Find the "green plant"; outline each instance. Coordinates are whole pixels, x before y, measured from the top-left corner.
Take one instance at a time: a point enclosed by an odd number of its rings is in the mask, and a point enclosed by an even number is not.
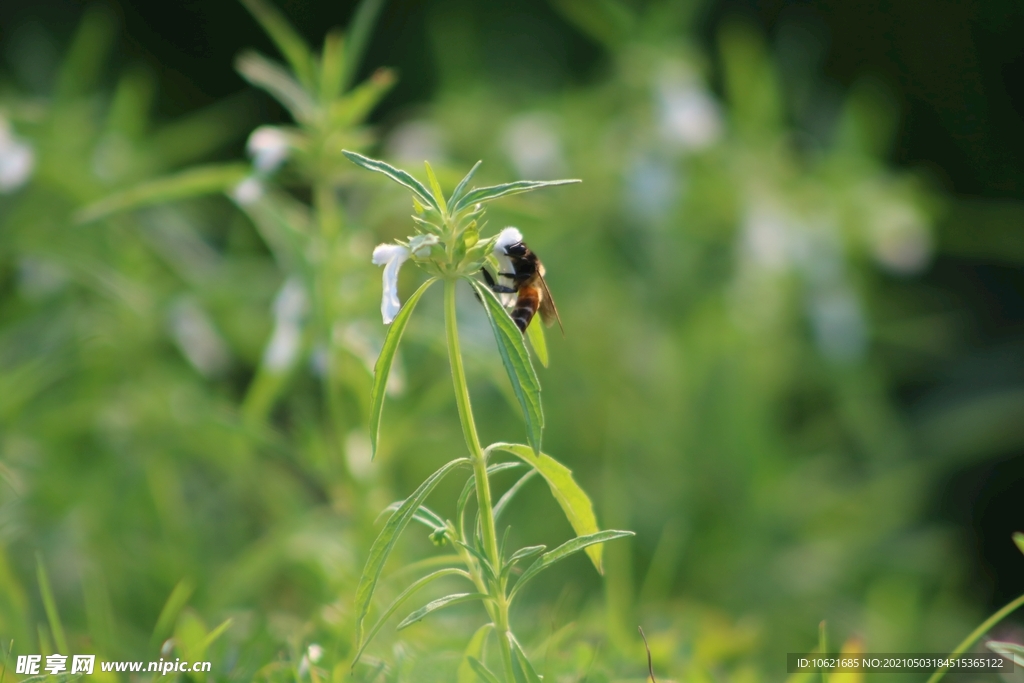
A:
[[[373,636],[413,593],[434,580],[456,575],[471,582],[476,592],[453,593],[432,601],[408,615],[397,627],[402,629],[447,606],[481,600],[491,621],[473,638],[465,659],[472,671],[488,682],[499,680],[484,663],[483,649],[489,633],[495,633],[506,682],[525,683],[541,680],[510,628],[509,609],[521,587],[544,569],[584,549],[600,573],[602,543],[633,534],[627,531],[600,531],[589,498],[575,482],[569,470],[541,451],[543,419],[539,382],[521,333],[493,291],[474,277],[485,267],[498,274],[502,242],[522,241],[517,229],[509,228],[487,239],[480,238],[485,203],[500,197],[578,181],[519,181],[496,186],[468,189],[479,161],[446,199],[429,163],[425,164],[430,189],[410,174],[382,162],[345,150],[345,155],[359,166],[383,174],[413,192],[415,235],[405,242],[377,246],[373,262],[385,267],[382,313],[390,328],[375,367],[370,420],[371,442],[376,450],[385,388],[401,337],[419,300],[434,281],[443,281],[446,340],[459,417],[469,456],[449,461],[419,486],[411,496],[391,506],[392,513],[370,551],[356,594],[357,651],[353,667]],[[529,445],[498,442],[482,448],[475,423],[464,369],[456,317],[456,285],[467,281],[486,310],[500,354],[525,418]],[[384,612],[369,632],[363,626],[377,582],[400,533],[414,519],[431,529],[430,538],[439,545],[450,542],[457,552],[451,559],[466,567],[444,567],[413,582]],[[524,483],[535,474],[542,475],[578,536],[548,552],[542,544],[512,551],[507,547],[508,529],[500,543],[496,526],[499,516]],[[473,470],[458,500],[454,521],[445,519],[424,505],[426,498],[446,475],[464,466]],[[399,310],[397,300],[397,270],[405,260],[413,260],[431,275]],[[489,476],[525,463],[530,469],[499,500],[493,501]],[[477,505],[476,520],[467,532],[465,516],[469,498],[475,494]],[[530,334],[536,348],[544,342],[536,317]],[[493,453],[509,453],[523,462],[491,462]],[[533,559],[532,563],[512,582],[516,564]]]

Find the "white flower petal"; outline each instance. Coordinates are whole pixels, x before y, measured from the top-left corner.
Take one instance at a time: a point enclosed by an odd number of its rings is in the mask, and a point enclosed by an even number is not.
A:
[[[398,273],[401,266],[411,255],[410,249],[402,245],[388,244],[380,244],[373,251],[372,262],[376,265],[384,265],[381,311],[384,324],[390,324],[398,313],[401,307],[398,297]]]
[[[269,174],[276,170],[288,157],[290,150],[290,144],[287,134],[278,128],[271,126],[260,126],[253,131],[247,142],[247,151],[253,158],[254,165],[260,174]]]
[[[505,227],[499,234],[494,247],[494,254],[506,255],[505,254],[508,247],[523,241],[522,233],[515,227]]]
[[[0,193],[9,193],[20,187],[27,182],[31,175],[35,165],[35,154],[33,148],[27,144],[11,137],[4,137],[0,142]]]
[[[409,247],[412,253],[419,258],[424,258],[429,255],[431,246],[439,243],[438,236],[431,234],[420,234],[409,239]]]
[[[241,206],[250,206],[262,197],[264,190],[262,182],[257,177],[249,176],[237,184],[231,191],[231,195],[235,202]]]

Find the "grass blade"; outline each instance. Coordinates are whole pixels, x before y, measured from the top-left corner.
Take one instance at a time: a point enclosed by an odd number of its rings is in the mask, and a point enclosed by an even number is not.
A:
[[[426,617],[431,613],[448,606],[478,600],[485,600],[491,598],[487,594],[481,593],[459,593],[445,596],[432,601],[423,607],[411,613],[408,617],[398,624],[395,630],[402,630]]]
[[[187,579],[181,579],[173,589],[159,615],[151,637],[151,644],[158,646],[163,639],[172,633],[174,621],[191,596],[195,585]]]
[[[321,103],[328,105],[341,95],[345,66],[345,42],[343,33],[336,29],[327,33],[322,49],[320,73],[319,96]]]
[[[342,150],[343,155],[357,165],[369,170],[381,173],[410,190],[419,201],[426,206],[440,212],[439,207],[430,192],[422,183],[407,172],[396,168],[382,161],[373,159],[348,150]]]
[[[271,4],[262,0],[240,0],[261,25],[291,66],[296,75],[307,89],[314,90],[316,83],[315,66],[311,51],[303,38],[299,35],[280,11]]]
[[[524,343],[522,334],[493,292],[482,284],[473,279],[469,279],[485,306],[496,339],[499,352],[526,421],[528,441],[537,455],[540,451],[544,421],[539,381]]]
[[[580,179],[564,179],[551,181],[533,181],[525,180],[474,189],[468,193],[452,207],[452,212],[456,213],[467,207],[475,204],[493,200],[502,197],[527,192],[546,187],[580,183]]]
[[[540,572],[558,562],[580,551],[615,539],[633,536],[636,534],[631,531],[607,530],[585,536],[581,536],[570,540],[551,551],[544,554],[527,569],[513,587],[510,598],[515,595],[522,586]]]
[[[388,378],[393,364],[402,335],[416,305],[423,294],[436,279],[428,280],[410,297],[390,325],[380,353],[374,367],[374,376],[371,392],[370,422],[369,427],[371,442],[371,458],[375,456],[379,439],[379,430]]]
[[[435,580],[446,576],[457,575],[472,580],[470,576],[464,570],[457,568],[446,568],[434,572],[419,579],[413,583],[398,596],[385,611],[367,634],[361,646],[358,650],[353,660],[352,667],[356,665],[365,649],[385,623],[404,602],[423,587]]]
[[[65,652],[69,651],[64,629],[59,615],[43,560],[41,555],[37,553],[37,578],[41,595],[54,640],[58,652]]]
[[[249,173],[249,167],[244,164],[231,163],[200,166],[169,176],[152,180],[106,197],[83,208],[75,215],[76,222],[83,223],[93,221],[116,212],[187,198],[227,191],[246,177]]]
[[[572,471],[546,454],[535,454],[528,446],[517,444],[497,443],[488,448],[509,452],[518,457],[534,468],[546,481],[554,497],[559,504],[578,537],[591,535],[599,531],[592,503],[587,495],[575,481],[572,475]],[[603,573],[601,547],[597,546],[587,551],[598,573]]]
[[[462,465],[469,464],[470,460],[465,457],[449,462],[427,478],[389,519],[371,547],[368,558],[356,590],[356,633],[357,649],[361,649],[363,642],[362,627],[376,586],[387,559],[401,533],[411,520],[416,511],[436,485],[452,470]]]

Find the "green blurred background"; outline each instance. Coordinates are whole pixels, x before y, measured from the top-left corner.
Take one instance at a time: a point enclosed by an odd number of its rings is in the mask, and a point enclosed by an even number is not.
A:
[[[374,243],[410,234],[408,197],[330,156],[347,143],[418,173],[428,158],[448,189],[480,158],[482,181],[576,176],[584,184],[496,204],[489,226],[517,225],[544,261],[567,335],[549,334],[551,368],[540,371],[548,417],[544,449],[569,466],[595,501],[603,527],[635,529],[632,541],[610,546],[604,582],[580,559],[535,588],[513,621],[552,680],[642,680],[646,669],[638,623],[649,636],[659,680],[780,680],[784,652],[814,648],[823,619],[835,647],[858,638],[869,651],[947,652],[988,613],[1024,590],[1024,560],[1009,538],[1024,526],[1024,149],[1019,3],[650,1],[388,2],[383,7],[355,80],[392,66],[398,79],[367,119],[314,139],[327,153],[295,152],[255,206],[232,187],[82,221],[80,209],[146,180],[211,162],[244,174],[247,136],[259,124],[291,125],[290,111],[237,75],[233,60],[248,47],[279,60],[273,44],[241,3],[125,2],[115,5],[7,0],[0,7],[0,412],[0,635],[17,653],[94,652],[104,659],[155,659],[171,634],[179,656],[213,660],[213,679],[449,680],[480,615],[467,608],[397,635],[386,628],[367,668],[349,675],[352,592],[381,510],[462,449],[443,348],[439,297],[425,299],[407,334],[400,381],[386,407],[381,452],[370,464],[365,430],[370,371],[383,331],[378,314],[379,270],[368,262]],[[462,317],[475,404],[484,440],[519,440],[523,428],[480,312],[468,295]],[[516,542],[557,544],[570,530],[542,487],[528,488],[510,518]],[[348,25],[354,4],[290,0],[277,5],[317,51],[328,28]],[[292,333],[300,340],[286,368],[268,366],[268,346]],[[322,190],[339,206],[341,233],[322,239]],[[400,549],[407,562],[438,552],[416,531]],[[452,482],[432,500],[447,515],[462,482]],[[284,245],[290,230],[310,237],[303,251]],[[206,633],[230,617],[228,630],[205,646]],[[313,297],[313,307],[287,302],[297,290]],[[398,573],[384,587],[393,594],[409,579]],[[310,643],[325,649],[310,672]],[[417,276],[406,268],[403,297]]]

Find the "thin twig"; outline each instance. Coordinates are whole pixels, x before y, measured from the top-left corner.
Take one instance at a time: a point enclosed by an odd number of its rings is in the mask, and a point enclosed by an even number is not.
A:
[[[642,628],[638,624],[638,630],[644,642],[647,658],[649,673],[652,683],[657,683],[654,675],[651,651]]]

